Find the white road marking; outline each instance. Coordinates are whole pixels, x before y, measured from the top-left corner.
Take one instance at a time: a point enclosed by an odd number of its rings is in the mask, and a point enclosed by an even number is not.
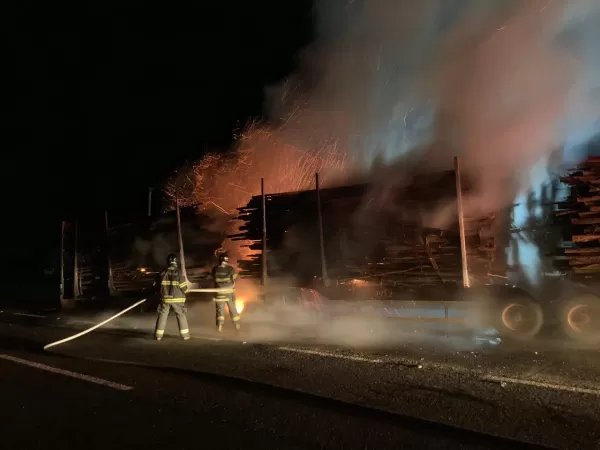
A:
[[[32,314],[25,313],[21,313],[15,312],[14,315],[23,316],[39,318],[46,318],[47,316]]]
[[[480,376],[480,380],[500,383],[504,382],[531,386],[559,391],[600,396],[600,389],[583,388],[561,384],[555,384],[529,380],[489,375],[484,375],[481,371],[464,368],[442,363],[432,363],[425,361],[401,360],[392,359],[388,361],[419,367],[425,367],[443,370],[450,370],[463,373],[470,373],[476,376]],[[373,359],[355,356],[319,351],[289,347],[277,347],[278,350],[328,357],[371,363],[383,363],[384,361],[380,359]]]
[[[49,372],[58,374],[105,386],[118,390],[125,391],[133,390],[133,387],[86,375],[61,369],[35,362],[3,354],[0,354],[0,358],[6,360],[21,364]]]
[[[327,352],[317,351],[305,349],[301,349],[290,347],[277,347],[278,350],[300,353],[320,356],[327,357],[331,357],[341,359],[345,359],[355,361],[365,362],[372,363],[382,363],[383,361],[379,359],[374,359],[366,358],[355,356],[339,354]]]
[[[210,337],[202,336],[192,335],[190,336],[194,339],[199,339],[213,341],[222,341],[225,339],[219,338]],[[237,342],[236,340],[235,342]]]
[[[501,382],[526,385],[555,390],[562,391],[600,396],[600,389],[594,389],[582,388],[571,386],[547,383],[535,381],[495,376],[486,376],[482,378],[485,381],[496,382],[503,383]]]
[[[94,322],[82,320],[70,320],[66,323],[69,324],[82,324],[87,325],[92,324],[92,325],[97,323],[98,322]]]

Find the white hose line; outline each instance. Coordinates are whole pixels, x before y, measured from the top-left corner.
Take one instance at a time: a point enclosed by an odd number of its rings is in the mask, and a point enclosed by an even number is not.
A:
[[[139,305],[146,301],[146,298],[140,301],[125,309],[113,316],[100,323],[70,337],[48,344],[44,347],[44,351],[51,347],[53,347],[72,340],[82,336],[102,326],[120,316]]]

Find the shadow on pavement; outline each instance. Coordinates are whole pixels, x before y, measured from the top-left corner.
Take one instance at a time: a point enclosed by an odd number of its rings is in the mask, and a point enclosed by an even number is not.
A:
[[[0,342],[0,351],[7,350],[11,350],[24,351],[30,353],[41,354],[48,353],[43,350],[43,345],[36,341],[18,337],[12,336],[3,336]]]

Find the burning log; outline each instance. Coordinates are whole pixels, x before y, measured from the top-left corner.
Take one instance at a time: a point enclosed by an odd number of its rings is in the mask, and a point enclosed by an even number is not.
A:
[[[585,243],[600,240],[600,234],[586,234],[584,235],[572,235],[572,242],[575,243]]]
[[[573,275],[588,275],[600,272],[600,195],[598,195],[600,183],[600,157],[591,157],[566,176],[561,178],[562,182],[570,186],[570,194],[567,201],[561,203],[561,210],[555,212],[554,217],[555,223],[560,226],[564,239],[569,247],[561,249],[560,255],[555,257],[557,266],[565,262]]]
[[[571,254],[599,254],[600,256],[600,247],[598,248],[566,248],[564,249],[564,253],[568,255]]]

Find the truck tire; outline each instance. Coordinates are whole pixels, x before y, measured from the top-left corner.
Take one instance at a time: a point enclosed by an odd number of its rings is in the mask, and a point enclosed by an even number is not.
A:
[[[592,294],[578,294],[563,304],[559,311],[559,319],[562,331],[570,338],[578,342],[587,343],[596,343],[600,342],[600,298]]]
[[[543,326],[544,322],[542,307],[528,298],[524,296],[504,299],[497,303],[495,309],[495,325],[502,337],[513,340],[520,341],[525,341],[533,339],[539,333]]]

